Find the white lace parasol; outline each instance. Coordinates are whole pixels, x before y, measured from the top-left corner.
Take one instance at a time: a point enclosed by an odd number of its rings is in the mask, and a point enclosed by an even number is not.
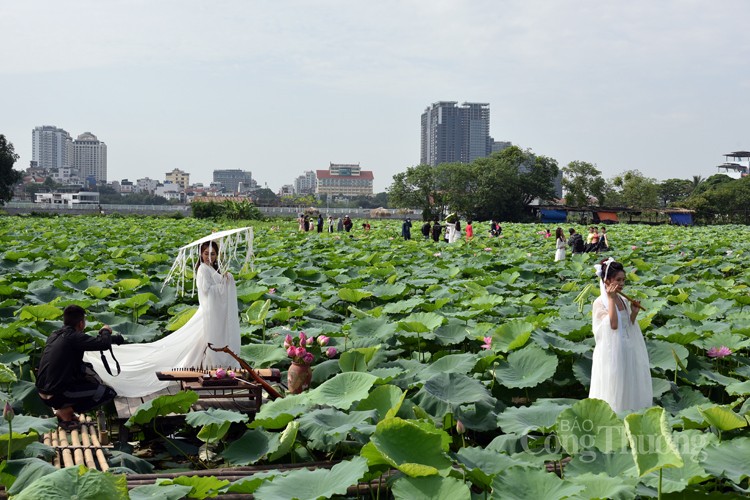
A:
[[[200,261],[200,248],[203,243],[212,241],[217,243],[219,250],[217,259],[218,269],[222,274],[228,270],[231,262],[244,262],[242,266],[244,269],[249,263],[252,267],[253,251],[253,227],[245,227],[212,233],[180,248],[173,264],[164,282],[162,289],[172,280],[179,293],[184,293],[184,286],[189,270],[191,276],[196,266]],[[243,245],[245,247],[244,260],[241,253]],[[195,282],[193,281],[192,293],[195,293]]]

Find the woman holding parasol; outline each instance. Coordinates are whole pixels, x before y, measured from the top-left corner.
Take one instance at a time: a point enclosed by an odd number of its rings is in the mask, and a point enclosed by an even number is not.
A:
[[[199,307],[190,319],[178,330],[155,342],[120,346],[113,351],[123,370],[117,377],[106,373],[100,358],[92,352],[86,356],[86,361],[92,363],[105,382],[116,390],[119,396],[136,397],[147,395],[165,388],[171,382],[158,380],[154,372],[172,370],[179,367],[225,367],[237,368],[237,361],[228,354],[207,349],[208,343],[218,346],[227,346],[234,352],[240,351],[240,334],[235,281],[228,269],[230,261],[237,260],[239,247],[245,246],[244,262],[248,263],[252,255],[253,228],[240,228],[211,234],[182,247],[165,281],[165,285],[174,280],[179,291],[183,291],[188,270],[194,269],[193,291],[198,291]]]

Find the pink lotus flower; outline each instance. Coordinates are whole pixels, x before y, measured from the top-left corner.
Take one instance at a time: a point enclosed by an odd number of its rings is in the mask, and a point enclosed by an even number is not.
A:
[[[276,292],[276,288],[269,288],[268,293],[271,294],[275,294]]]
[[[303,347],[297,347],[296,350],[296,357],[302,358],[306,353],[307,355],[307,350]]]
[[[485,246],[484,251],[492,251],[492,248],[490,247],[486,247]]]
[[[437,252],[432,255],[435,257],[441,257],[441,252]]]
[[[305,345],[309,347],[313,345],[315,341],[315,338],[313,337],[308,337],[305,342]]]
[[[491,349],[492,339],[491,335],[483,338],[484,342],[484,343],[481,347],[482,349],[486,349],[487,350]]]
[[[328,358],[332,358],[336,356],[337,355],[337,351],[335,347],[329,347],[326,352],[326,354]]]
[[[321,335],[317,337],[317,342],[321,347],[325,346],[329,343],[330,339],[330,338],[324,335]]]
[[[707,355],[712,358],[722,358],[732,354],[732,350],[725,346],[719,347],[713,347],[707,350]]]
[[[216,378],[221,379],[225,377],[227,373],[226,374],[226,370],[222,368],[218,368],[216,371]]]
[[[296,356],[296,347],[292,346],[289,346],[287,350],[287,355],[292,358]]]
[[[233,370],[228,370],[226,373],[227,377],[233,379],[237,376]]]
[[[456,425],[456,430],[459,435],[461,435],[465,433],[466,431],[464,424],[459,420],[457,420]]]
[[[285,337],[283,346],[284,346],[285,349],[287,349],[291,346],[293,346],[293,339],[291,335],[289,334],[288,333]]]
[[[307,339],[307,334],[306,336],[305,332],[300,332],[299,337],[299,339],[300,345],[305,344],[305,343]]]
[[[632,247],[631,245],[631,250],[633,250],[637,249],[637,246],[633,245]]]
[[[313,354],[308,352],[302,358],[305,364],[310,364],[313,362],[314,358]]]

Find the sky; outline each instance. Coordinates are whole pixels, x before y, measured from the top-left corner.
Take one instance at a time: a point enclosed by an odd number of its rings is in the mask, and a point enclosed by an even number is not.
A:
[[[750,3],[745,0],[565,0],[377,0],[200,0],[0,0],[0,45],[4,48],[0,71],[0,129],[21,156],[15,167],[25,169],[31,159],[32,128],[50,124],[67,130],[73,138],[89,130],[108,145],[108,181],[147,177],[161,179],[175,167],[191,173],[191,182],[211,182],[213,169],[237,168],[251,171],[256,182],[275,191],[307,170],[326,169],[330,163],[357,163],[374,173],[374,192],[385,191],[394,175],[420,163],[420,116],[433,101],[490,102],[490,135],[557,160],[560,168],[575,160],[593,162],[607,179],[633,168],[656,180],[714,175],[726,152],[750,149]]]

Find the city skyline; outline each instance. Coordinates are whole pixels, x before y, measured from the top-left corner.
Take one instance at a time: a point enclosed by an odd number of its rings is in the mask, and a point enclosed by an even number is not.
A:
[[[375,174],[374,192],[384,191],[394,175],[420,162],[420,115],[430,103],[447,100],[489,103],[492,110],[490,136],[556,159],[561,167],[574,159],[595,163],[607,179],[631,168],[658,179],[714,175],[726,152],[750,149],[750,138],[743,118],[748,109],[750,41],[730,22],[750,12],[750,4],[735,0],[714,4],[668,0],[660,3],[577,0],[570,5],[539,1],[382,2],[358,5],[331,0],[277,4],[231,1],[216,5],[191,0],[100,4],[81,0],[64,3],[41,1],[3,5],[0,21],[0,39],[8,49],[0,83],[4,101],[0,130],[21,155],[16,168],[25,169],[32,157],[29,130],[46,123],[71,131],[93,131],[108,147],[108,180],[140,178],[177,168],[190,173],[193,181],[209,184],[214,169],[250,170],[258,184],[276,191],[306,171],[323,168],[330,163],[358,163]]]

